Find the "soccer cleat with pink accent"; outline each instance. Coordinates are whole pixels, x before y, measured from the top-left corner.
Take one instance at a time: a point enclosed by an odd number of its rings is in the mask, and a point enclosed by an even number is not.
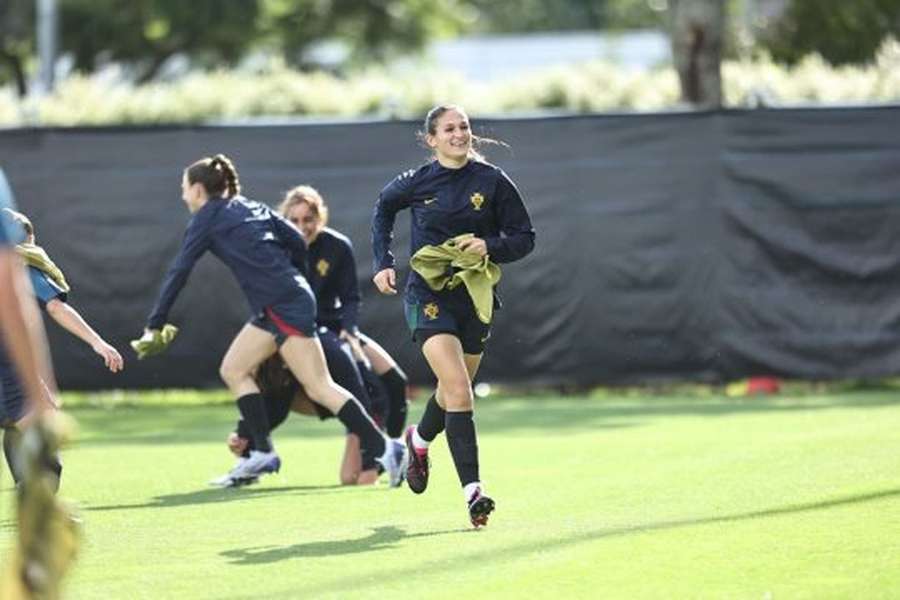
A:
[[[427,489],[429,475],[430,463],[427,451],[423,452],[415,448],[413,441],[413,433],[415,430],[416,425],[411,425],[406,429],[405,436],[405,441],[409,456],[409,461],[406,473],[406,479],[409,487],[414,493],[419,494],[423,493]]]
[[[490,514],[495,508],[495,501],[482,493],[480,489],[477,489],[468,501],[468,505],[470,520],[472,524],[476,529],[487,525],[488,518]]]

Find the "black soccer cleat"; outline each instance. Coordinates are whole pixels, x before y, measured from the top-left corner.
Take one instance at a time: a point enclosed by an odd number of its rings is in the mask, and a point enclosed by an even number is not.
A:
[[[488,518],[490,514],[495,508],[495,503],[493,499],[482,494],[480,490],[477,490],[468,503],[470,519],[472,524],[476,529],[487,525]]]
[[[427,453],[420,454],[413,445],[412,438],[413,431],[415,430],[415,425],[410,425],[407,429],[405,435],[405,442],[408,450],[409,460],[406,472],[406,479],[409,487],[415,494],[421,494],[426,490],[428,483],[430,463]]]

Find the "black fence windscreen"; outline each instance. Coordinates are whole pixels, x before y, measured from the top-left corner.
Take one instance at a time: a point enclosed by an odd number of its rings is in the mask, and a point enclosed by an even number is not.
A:
[[[481,380],[529,384],[627,383],[665,379],[720,380],[761,373],[807,378],[876,377],[900,373],[900,107],[572,117],[475,122],[476,131],[509,142],[512,151],[497,149],[488,153],[520,185],[537,230],[537,248],[526,260],[506,266],[500,291],[503,301],[482,367]],[[370,215],[378,192],[393,176],[427,158],[414,141],[415,122],[320,125],[20,130],[0,131],[0,158],[21,207],[35,223],[37,237],[74,285],[69,302],[127,357],[126,371],[112,376],[85,344],[47,323],[57,375],[63,388],[218,386],[218,365],[231,339],[250,315],[245,300],[227,270],[210,255],[200,261],[170,316],[182,332],[166,355],[137,362],[126,342],[140,333],[167,266],[177,251],[189,215],[180,199],[181,169],[197,158],[223,151],[235,160],[247,196],[274,205],[288,188],[304,182],[320,188],[331,206],[331,225],[354,240],[364,301],[361,327],[391,352],[417,383],[431,382],[426,365],[408,337],[398,297],[379,297],[371,283]],[[397,223],[395,249],[404,264],[408,253],[408,215]]]

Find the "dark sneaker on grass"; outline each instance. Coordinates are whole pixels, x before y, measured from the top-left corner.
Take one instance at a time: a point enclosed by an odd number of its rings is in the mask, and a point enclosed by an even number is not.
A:
[[[477,490],[468,501],[469,516],[472,524],[476,529],[487,525],[488,518],[490,514],[495,508],[495,504],[494,500],[484,495],[481,490]]]
[[[414,447],[412,440],[412,436],[415,429],[415,425],[410,425],[405,432],[405,441],[409,456],[409,463],[407,468],[406,477],[409,488],[416,494],[421,494],[427,489],[430,464],[427,451],[421,452]]]

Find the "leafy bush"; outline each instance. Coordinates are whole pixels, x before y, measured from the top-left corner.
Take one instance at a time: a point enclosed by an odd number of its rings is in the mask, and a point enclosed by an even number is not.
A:
[[[549,110],[581,113],[617,110],[663,110],[679,107],[678,80],[673,70],[632,71],[599,61],[582,65],[554,68],[518,78],[489,84],[473,82],[425,67],[401,73],[370,71],[345,79],[325,73],[303,73],[276,65],[256,74],[233,71],[197,73],[176,81],[131,87],[95,77],[73,76],[60,83],[53,95],[40,99],[18,100],[10,90],[0,90],[0,126],[38,124],[67,126],[78,125],[176,123],[247,119],[257,117],[418,117],[439,102],[455,102],[466,106],[474,115]],[[873,65],[834,68],[814,54],[790,68],[764,57],[744,62],[726,62],[723,66],[724,97],[727,106],[882,103],[900,101],[900,43],[892,39],[883,44]]]

